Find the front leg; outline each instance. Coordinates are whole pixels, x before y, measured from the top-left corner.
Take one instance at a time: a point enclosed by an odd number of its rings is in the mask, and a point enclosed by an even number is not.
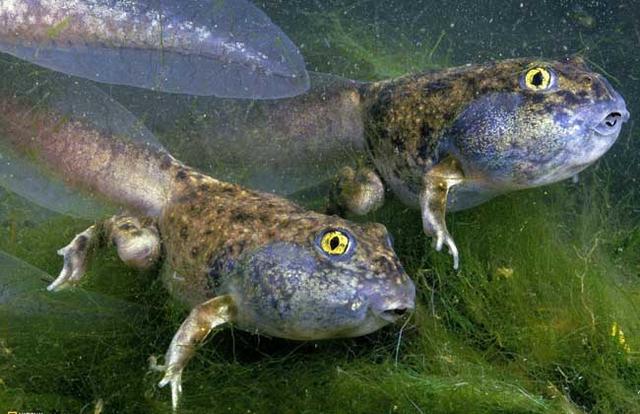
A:
[[[419,201],[422,214],[423,228],[425,233],[430,236],[435,238],[435,247],[437,251],[441,250],[443,245],[446,244],[450,253],[453,257],[453,266],[456,270],[459,266],[459,256],[457,247],[446,227],[445,217],[448,191],[451,187],[460,183],[465,179],[460,165],[458,161],[452,158],[447,158],[434,166],[423,178],[423,186]]]
[[[183,370],[195,352],[196,346],[203,341],[213,328],[233,320],[235,313],[235,305],[233,300],[230,296],[226,295],[213,298],[193,308],[174,336],[165,355],[165,365],[157,365],[154,357],[150,357],[151,368],[155,370],[164,371],[164,376],[159,384],[160,388],[171,383],[172,401],[173,412],[177,410],[180,395],[182,391],[181,378]]]
[[[58,291],[79,283],[85,273],[88,260],[88,253],[91,249],[103,246],[108,239],[115,244],[120,258],[128,265],[140,269],[147,269],[157,261],[160,255],[160,238],[154,222],[149,218],[142,219],[126,216],[115,216],[103,222],[91,226],[84,231],[76,235],[68,245],[58,251],[59,255],[63,256],[64,260],[63,268],[57,278],[46,289],[50,291]]]

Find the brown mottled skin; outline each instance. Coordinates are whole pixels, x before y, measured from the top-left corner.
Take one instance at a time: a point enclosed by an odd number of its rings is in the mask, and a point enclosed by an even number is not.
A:
[[[594,101],[608,98],[610,93],[609,87],[602,82],[602,77],[589,71],[581,59],[553,62],[531,59],[511,59],[478,65],[472,65],[412,75],[389,81],[376,82],[365,88],[363,95],[363,105],[367,114],[365,118],[365,135],[374,160],[383,165],[385,170],[391,170],[411,187],[413,183],[419,187],[422,176],[440,159],[447,155],[443,150],[443,142],[449,138],[446,134],[454,122],[473,100],[490,93],[507,93],[516,92],[530,95],[532,103],[526,108],[531,117],[542,117],[552,113],[566,112]],[[539,65],[552,67],[559,76],[560,90],[555,93],[544,93],[522,90],[519,75],[527,68]],[[526,136],[516,137],[525,140]]]
[[[160,216],[159,226],[167,254],[167,263],[179,277],[170,277],[168,281],[170,289],[192,306],[216,295],[209,271],[214,260],[222,255],[227,259],[235,260],[245,251],[250,251],[276,239],[283,242],[304,243],[327,227],[348,228],[358,241],[357,258],[363,262],[369,261],[374,264],[372,273],[382,275],[390,274],[400,266],[393,252],[377,242],[386,238],[386,229],[380,224],[355,224],[336,216],[329,216],[309,211],[276,195],[252,191],[240,186],[216,180],[179,164],[171,164],[168,170],[175,178],[171,200]],[[407,275],[403,273],[397,279],[398,285],[407,282]]]

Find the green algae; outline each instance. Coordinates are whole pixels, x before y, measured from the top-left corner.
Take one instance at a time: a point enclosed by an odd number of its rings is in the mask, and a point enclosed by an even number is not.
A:
[[[433,252],[429,241],[420,232],[418,215],[393,201],[369,218],[385,222],[395,235],[396,248],[420,291],[420,307],[407,323],[364,338],[303,344],[259,337],[229,329],[209,338],[185,372],[184,412],[347,412],[490,413],[635,412],[639,409],[640,367],[638,331],[640,228],[628,224],[625,205],[613,205],[599,184],[598,170],[576,185],[563,183],[541,189],[510,194],[478,208],[451,216],[451,227],[461,249],[462,271],[452,271],[449,257]],[[55,301],[57,307],[46,319],[8,319],[29,328],[21,337],[6,336],[5,346],[13,351],[6,361],[22,368],[3,378],[4,397],[0,398],[23,408],[48,407],[72,411],[102,399],[106,412],[169,412],[169,391],[156,389],[158,374],[146,369],[148,355],[161,355],[185,313],[171,301],[152,274],[142,274],[126,269],[111,252],[94,256],[87,283],[69,294],[84,297],[100,292],[136,306],[136,315],[114,315],[115,325],[99,326],[68,322],[68,318],[55,316],[67,307],[68,297],[49,298],[41,290],[37,301]],[[13,243],[0,243],[0,247],[55,274],[61,263],[54,251],[87,224],[59,216],[49,222],[19,230]],[[611,332],[614,323],[624,330],[626,348]]]
[[[449,225],[461,252],[461,272],[452,271],[450,256],[432,251],[431,242],[422,234],[419,214],[391,199],[382,210],[360,220],[383,221],[394,235],[396,249],[419,290],[419,307],[405,325],[390,327],[365,338],[309,343],[263,338],[227,329],[208,339],[184,373],[184,412],[284,413],[640,413],[640,240],[637,131],[627,125],[617,145],[598,166],[583,173],[578,184],[566,183],[505,195],[472,210],[449,215]],[[57,273],[63,261],[54,252],[91,223],[40,211],[14,196],[0,196],[0,249],[46,272],[38,274],[38,292],[20,301],[27,306],[18,314],[0,308],[0,409],[56,409],[66,412],[92,412],[99,400],[107,413],[170,413],[169,390],[155,387],[161,376],[147,369],[147,356],[162,355],[186,312],[171,302],[153,272],[141,273],[125,268],[111,250],[96,252],[85,283],[74,291],[53,298],[42,291],[45,281]],[[334,46],[321,51],[311,38],[303,52],[318,50],[310,59],[323,69],[363,79],[376,79],[422,65],[446,65],[449,59],[435,38],[420,58],[393,59],[395,42],[373,38],[368,25],[347,25],[334,16],[321,22]],[[94,295],[114,301],[95,317]],[[32,317],[24,310],[43,306],[50,314]],[[638,88],[628,82],[618,86],[628,98]],[[77,305],[84,311],[74,318],[64,317]],[[18,286],[34,288],[16,278]],[[608,47],[613,41],[605,39],[600,47]],[[389,53],[382,59],[376,48]],[[23,333],[16,335],[15,323]]]
[[[318,12],[303,13],[300,19],[306,22],[308,30],[302,33],[300,40],[310,50],[305,55],[309,65],[317,71],[338,74],[349,78],[361,80],[377,80],[393,78],[412,72],[442,68],[450,64],[451,49],[444,49],[443,42],[447,32],[442,31],[434,38],[426,37],[414,42],[401,32],[392,38],[387,38],[379,36],[379,28],[376,24],[347,23],[341,19],[342,11],[338,10],[329,14]],[[325,33],[322,37],[316,36],[317,33]]]

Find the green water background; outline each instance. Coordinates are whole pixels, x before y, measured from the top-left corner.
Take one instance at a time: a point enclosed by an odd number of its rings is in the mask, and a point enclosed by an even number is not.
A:
[[[583,54],[594,69],[604,73],[625,98],[632,116],[614,147],[602,160],[581,175],[578,184],[570,182],[509,194],[472,210],[449,215],[449,225],[461,251],[462,271],[454,274],[448,256],[431,251],[430,241],[422,235],[419,215],[391,199],[382,210],[363,219],[384,222],[395,236],[395,247],[419,291],[419,308],[408,323],[362,338],[312,343],[296,343],[226,330],[209,339],[185,371],[183,412],[277,413],[640,413],[640,155],[635,116],[639,112],[640,72],[640,6],[637,2],[565,1],[511,2],[377,1],[276,1],[258,3],[301,49],[310,69],[365,80],[381,79],[423,69],[518,56],[558,57],[575,53]],[[0,248],[12,256],[0,255],[0,412],[11,409],[93,413],[98,403],[105,413],[170,413],[169,390],[155,388],[160,375],[147,370],[146,357],[162,354],[186,313],[172,303],[153,271],[141,273],[124,268],[112,251],[96,253],[83,288],[52,297],[41,290],[62,265],[56,251],[90,223],[47,212],[7,193],[0,194]]]

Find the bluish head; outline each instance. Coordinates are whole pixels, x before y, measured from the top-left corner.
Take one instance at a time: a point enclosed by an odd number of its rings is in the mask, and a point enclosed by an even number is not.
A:
[[[476,97],[463,108],[451,127],[445,134],[448,138],[447,151],[459,159],[467,176],[475,177],[502,190],[531,187],[551,183],[573,176],[594,162],[610,148],[618,137],[622,124],[630,118],[623,98],[602,75],[590,71],[580,58],[558,62],[519,59],[497,62],[476,73]]]
[[[414,308],[415,286],[404,271],[393,250],[386,229],[380,224],[359,225],[334,217],[318,215],[306,216],[281,223],[274,241],[247,253],[236,269],[235,277],[229,278],[225,290],[232,295],[237,303],[236,323],[241,328],[284,338],[304,340],[360,336],[374,331],[396,320]]]

